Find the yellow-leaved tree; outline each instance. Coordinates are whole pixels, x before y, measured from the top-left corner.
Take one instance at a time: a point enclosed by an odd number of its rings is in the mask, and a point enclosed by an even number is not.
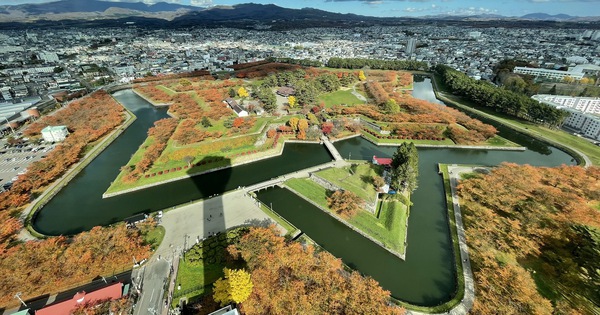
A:
[[[239,88],[237,92],[239,97],[245,98],[249,96],[249,95],[246,89],[243,86]]]
[[[359,80],[361,81],[365,81],[366,79],[366,77],[363,70],[360,70],[358,76]]]
[[[242,303],[249,297],[252,291],[253,284],[249,273],[242,269],[237,270],[233,269],[224,268],[224,277],[218,279],[214,284],[214,292],[213,296],[214,300],[224,306],[232,302],[237,303]]]
[[[299,120],[297,117],[291,117],[288,122],[289,126],[291,127],[293,131],[297,131],[298,130],[298,126]]]
[[[297,104],[297,100],[296,100],[295,96],[290,95],[289,97],[288,95],[288,102],[289,106],[293,108]]]

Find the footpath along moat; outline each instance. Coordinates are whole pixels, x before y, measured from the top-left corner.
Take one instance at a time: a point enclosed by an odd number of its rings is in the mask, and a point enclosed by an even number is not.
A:
[[[437,172],[437,164],[477,164],[491,166],[506,162],[544,166],[554,166],[562,164],[574,164],[573,158],[562,151],[504,128],[498,127],[500,135],[527,148],[523,151],[478,150],[446,148],[419,148],[419,187],[411,197],[412,204],[408,227],[408,247],[405,261],[381,248],[286,189],[276,188],[259,191],[258,198],[265,204],[272,204],[273,209],[308,235],[320,245],[351,267],[374,278],[397,299],[418,305],[431,306],[446,302],[455,295],[457,281],[447,216],[443,183]],[[47,204],[40,210],[33,223],[35,230],[48,235],[74,234],[99,225],[108,225],[139,213],[153,212],[236,189],[241,186],[250,186],[283,175],[333,161],[332,157],[324,145],[312,144],[287,143],[281,156],[177,181],[158,186],[105,199],[101,196],[136,149],[145,139],[147,130],[156,120],[166,117],[165,109],[157,109],[129,90],[114,93],[115,98],[136,115],[137,119],[130,127]],[[379,147],[361,138],[353,138],[333,143],[341,157],[370,160],[372,156],[392,156],[395,147]],[[415,83],[414,97],[430,97],[431,85],[428,79]]]

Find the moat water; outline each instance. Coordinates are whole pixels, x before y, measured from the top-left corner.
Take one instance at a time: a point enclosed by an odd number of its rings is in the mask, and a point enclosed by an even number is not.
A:
[[[575,163],[571,156],[558,149],[505,128],[497,126],[501,136],[528,148],[525,152],[457,149],[419,149],[419,187],[410,198],[413,203],[409,220],[407,253],[405,262],[380,248],[285,189],[272,189],[260,192],[258,197],[267,204],[272,203],[273,208],[327,250],[353,268],[375,279],[396,298],[413,304],[430,306],[446,302],[456,293],[456,275],[441,177],[437,173],[437,163],[479,164],[492,166],[505,162],[546,166]],[[63,189],[38,213],[33,223],[36,230],[47,235],[69,235],[90,229],[94,226],[111,224],[136,214],[156,211],[263,181],[284,174],[330,161],[331,157],[323,145],[287,143],[281,156],[182,180],[102,200],[102,195],[146,137],[147,130],[156,120],[167,117],[165,110],[155,108],[129,90],[114,93],[115,98],[136,115],[137,119],[131,126]],[[395,147],[378,147],[359,137],[335,143],[341,155],[355,159],[370,159],[374,155],[385,157],[393,155]],[[415,83],[414,97],[435,100],[429,78],[422,79]]]

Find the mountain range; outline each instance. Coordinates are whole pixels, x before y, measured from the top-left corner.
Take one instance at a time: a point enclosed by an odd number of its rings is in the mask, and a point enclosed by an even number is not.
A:
[[[161,2],[150,5],[140,2],[116,2],[97,0],[62,0],[53,2],[38,4],[5,5],[0,7],[0,28],[8,28],[10,23],[14,27],[43,27],[52,25],[54,21],[61,21],[61,25],[75,25],[79,24],[90,26],[119,26],[126,22],[159,27],[183,27],[195,25],[232,25],[259,23],[276,24],[280,28],[288,26],[302,19],[304,27],[315,26],[343,26],[343,23],[357,24],[364,23],[368,24],[375,23],[381,24],[392,23],[404,20],[416,20],[420,19],[454,21],[540,21],[563,22],[599,22],[600,17],[575,17],[564,14],[550,15],[543,13],[528,14],[520,17],[506,17],[498,15],[479,15],[463,16],[445,15],[429,16],[418,18],[409,17],[385,18],[335,13],[312,8],[296,9],[283,8],[275,5],[243,4],[232,6],[222,6],[200,7]]]

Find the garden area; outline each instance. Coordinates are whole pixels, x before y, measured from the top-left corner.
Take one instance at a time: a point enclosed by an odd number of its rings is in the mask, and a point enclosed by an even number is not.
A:
[[[243,266],[239,262],[235,262],[231,259],[228,260],[227,246],[238,242],[241,237],[249,231],[247,227],[231,229],[227,231],[205,239],[196,244],[186,252],[180,260],[176,278],[176,286],[173,296],[172,307],[179,305],[179,299],[187,299],[188,303],[193,303],[204,296],[211,298],[213,288],[212,285],[218,279],[223,276],[223,268],[242,268]]]
[[[406,244],[406,231],[410,202],[408,197],[409,193],[404,194],[385,195],[376,204],[375,213],[362,209],[350,217],[339,216],[349,224],[384,244],[386,248],[403,255]],[[342,168],[332,168],[317,172],[316,175],[352,192],[364,202],[375,202],[376,196],[376,190],[373,184],[373,176],[380,175],[379,167],[369,164],[360,164]],[[310,179],[290,179],[285,182],[286,186],[296,193],[318,204],[322,209],[334,213],[330,205],[330,198],[334,192]]]
[[[409,140],[421,144],[441,145],[464,144],[491,145],[511,145],[497,136],[495,129],[452,109],[413,98],[404,90],[413,83],[409,72],[373,70],[365,71],[330,70],[294,67],[288,71],[281,71],[244,81],[237,79],[216,80],[205,76],[154,81],[136,85],[134,90],[156,103],[170,104],[169,111],[172,117],[158,121],[148,132],[148,137],[121,172],[108,190],[109,194],[177,178],[205,173],[213,170],[272,156],[280,151],[286,139],[310,140],[314,141],[325,135],[333,139],[359,134],[372,142],[398,144]],[[290,94],[287,103],[278,104],[275,95],[284,86]],[[368,94],[367,105],[350,92],[353,87]],[[268,63],[261,62],[246,67],[240,65],[238,70],[270,68]],[[278,116],[282,105],[290,115]]]

